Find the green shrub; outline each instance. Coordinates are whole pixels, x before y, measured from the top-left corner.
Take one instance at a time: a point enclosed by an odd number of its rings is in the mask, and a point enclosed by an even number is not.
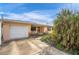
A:
[[[65,48],[60,44],[56,44],[56,48],[57,48],[61,50]]]
[[[51,30],[49,34],[50,34],[50,35],[53,40],[56,39],[57,35],[57,34],[56,30]]]
[[[52,43],[51,36],[49,35],[46,35],[42,36],[42,38],[40,40],[47,43],[51,45]]]

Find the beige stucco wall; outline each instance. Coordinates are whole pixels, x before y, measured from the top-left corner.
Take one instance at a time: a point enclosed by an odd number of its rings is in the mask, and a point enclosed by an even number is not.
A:
[[[10,26],[28,26],[29,30],[29,34],[31,30],[31,24],[20,23],[12,22],[4,22],[3,25],[3,37],[4,41],[3,39],[4,42],[8,40],[9,40],[10,36]]]
[[[4,22],[3,25],[3,37],[4,41],[3,39],[4,42],[8,40],[10,40],[10,26],[28,26],[29,30],[29,37],[32,32],[31,31],[31,27],[32,25],[28,23],[23,23],[11,22]],[[39,26],[41,27],[40,30],[42,32],[46,32],[44,33],[48,32],[47,26]]]
[[[46,27],[44,27],[44,32],[47,33],[48,32],[48,28]]]
[[[5,41],[9,39],[9,30],[10,26],[9,23],[3,23],[3,38],[4,40],[2,41]]]
[[[41,33],[48,32],[48,30],[47,26],[38,26],[41,28],[39,28]],[[38,27],[37,25],[36,30],[38,33]]]

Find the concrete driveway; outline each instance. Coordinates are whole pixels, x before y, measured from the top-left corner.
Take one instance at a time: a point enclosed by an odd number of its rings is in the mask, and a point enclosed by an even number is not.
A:
[[[42,49],[44,49],[49,46],[43,42],[42,42],[39,40],[37,38],[35,39],[35,38],[29,38],[29,39],[17,40],[17,41],[13,41],[6,45],[5,45],[6,46],[0,47],[0,55],[30,55],[30,54],[35,54],[41,51]],[[37,39],[37,40],[36,40]]]
[[[32,38],[20,40],[10,42],[7,44],[6,44],[2,47],[0,47],[0,55],[69,55],[65,53],[61,51],[60,51],[57,49],[53,47],[51,47],[45,43],[40,41],[39,39],[40,37],[36,38]]]

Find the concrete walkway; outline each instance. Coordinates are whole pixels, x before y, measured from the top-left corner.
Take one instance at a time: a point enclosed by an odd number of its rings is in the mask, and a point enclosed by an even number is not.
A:
[[[4,55],[67,55],[67,54],[61,51],[60,51],[57,49],[53,47],[51,47],[45,43],[40,41],[40,40],[37,39],[39,38],[29,38],[31,39],[27,39],[15,41],[10,42],[9,44],[5,46],[0,48],[0,54],[2,55],[6,54]]]

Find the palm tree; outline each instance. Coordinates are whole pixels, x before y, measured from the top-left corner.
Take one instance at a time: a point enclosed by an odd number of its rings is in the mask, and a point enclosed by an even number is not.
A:
[[[54,30],[56,30],[57,34],[57,39],[56,37],[57,41],[56,39],[57,43],[57,44],[61,44],[65,49],[66,50],[71,50],[71,51],[78,48],[79,46],[79,12],[74,12],[67,9],[62,9],[62,10],[58,15],[55,21],[54,22],[54,28],[55,26]]]

